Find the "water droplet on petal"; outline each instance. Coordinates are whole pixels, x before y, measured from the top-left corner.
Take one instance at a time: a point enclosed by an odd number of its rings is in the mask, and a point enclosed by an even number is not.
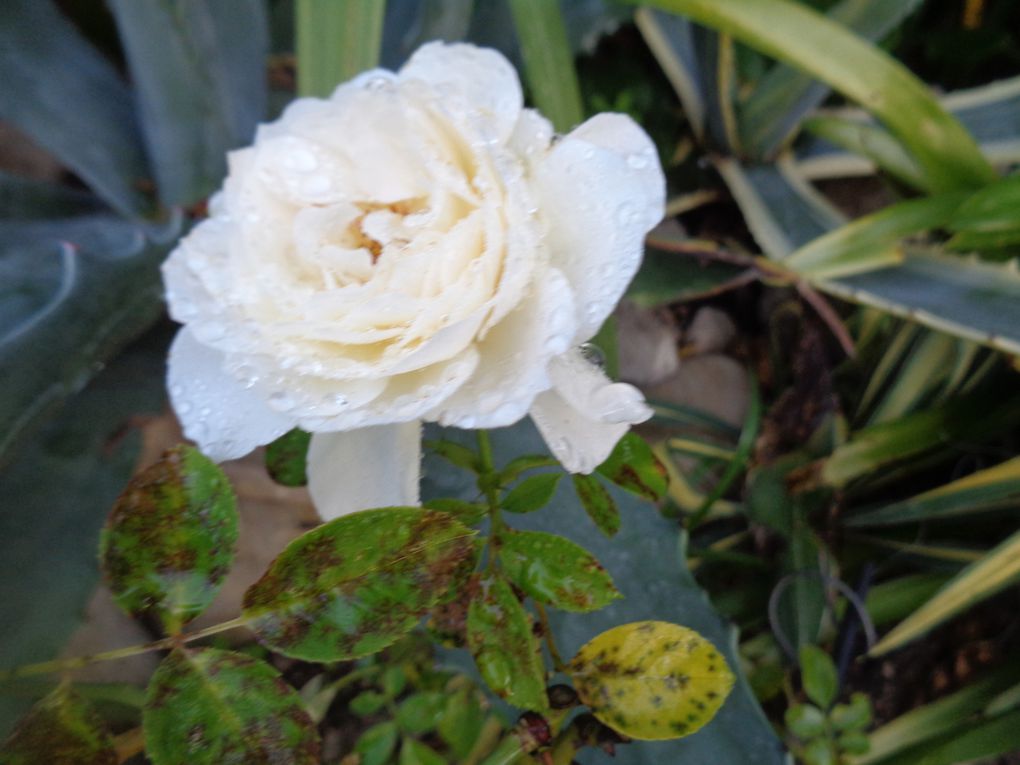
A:
[[[588,342],[581,345],[579,350],[586,361],[604,370],[606,366],[606,356],[602,348],[593,343]]]
[[[279,411],[284,412],[290,411],[296,404],[294,398],[286,391],[279,390],[271,393],[268,400],[271,407]]]
[[[176,408],[177,414],[183,416],[188,414],[192,409],[192,405],[188,402],[181,402]]]
[[[318,195],[328,192],[332,186],[332,182],[329,177],[322,175],[316,175],[308,178],[301,184],[301,189],[304,194],[311,195]]]
[[[636,222],[637,216],[637,210],[634,204],[630,202],[623,202],[618,206],[616,213],[617,222],[622,226],[629,226]]]
[[[632,154],[627,157],[627,163],[630,168],[637,170],[646,169],[649,165],[649,158],[643,154]]]

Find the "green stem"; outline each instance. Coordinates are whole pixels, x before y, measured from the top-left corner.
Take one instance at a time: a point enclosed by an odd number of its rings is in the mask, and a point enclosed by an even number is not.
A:
[[[534,605],[539,618],[543,633],[549,653],[556,671],[561,672],[567,672],[567,665],[563,660],[556,644],[554,635],[548,621],[547,613],[544,607],[541,603],[534,601]]]
[[[490,548],[487,566],[490,571],[494,570],[497,557],[496,552],[500,543],[502,534],[506,528],[499,505],[499,489],[497,480],[491,444],[488,431],[480,428],[477,433],[480,467],[479,484],[483,491],[487,502],[491,526],[490,533]]]
[[[248,620],[244,617],[239,617],[184,635],[176,635],[147,643],[134,645],[95,654],[54,660],[21,666],[9,671],[0,672],[0,681],[56,672],[72,671],[94,663],[123,659],[155,651],[168,649],[245,625]]]

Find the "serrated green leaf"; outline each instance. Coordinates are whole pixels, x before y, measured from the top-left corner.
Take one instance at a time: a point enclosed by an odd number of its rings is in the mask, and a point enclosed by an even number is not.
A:
[[[649,501],[657,502],[664,497],[668,488],[668,474],[665,467],[654,453],[646,441],[632,432],[628,432],[619,441],[610,455],[595,471],[618,486]]]
[[[678,738],[694,733],[715,716],[733,687],[734,677],[725,660],[711,644],[696,632],[685,627],[660,621],[642,621],[618,626],[600,634],[582,647],[570,663],[569,670],[581,700],[600,721],[628,737],[644,740],[658,740]]]
[[[422,446],[435,452],[453,464],[466,470],[476,473],[481,469],[478,455],[475,451],[457,443],[447,440],[425,441]]]
[[[522,473],[531,470],[546,467],[559,467],[558,461],[545,455],[523,455],[513,459],[504,467],[500,473],[500,482],[504,485],[508,485],[518,479]]]
[[[398,732],[396,724],[390,720],[375,725],[367,729],[359,738],[355,744],[354,751],[361,754],[360,765],[384,765],[389,759],[395,749],[398,737]]]
[[[540,509],[550,502],[563,475],[557,471],[556,473],[545,473],[525,478],[505,495],[501,503],[501,507],[508,512],[519,513],[529,513]]]
[[[399,763],[399,765],[446,765],[447,760],[432,749],[424,744],[412,738],[405,738],[402,742]]]
[[[334,661],[359,657],[379,651],[413,628],[424,614],[442,598],[462,567],[474,565],[473,532],[447,515],[407,506],[362,511],[338,518],[303,535],[289,545],[244,596],[243,614],[261,642],[286,655],[313,661]]]
[[[384,694],[390,699],[394,699],[402,693],[407,684],[407,674],[400,665],[395,666],[389,666],[382,672],[382,685]]]
[[[299,765],[320,763],[318,735],[296,692],[266,663],[239,653],[208,648],[196,649],[177,648],[165,658],[150,681],[143,716],[147,755],[155,765],[220,765],[231,762],[267,765],[282,761]]]
[[[825,730],[826,717],[818,707],[810,704],[797,704],[788,708],[784,715],[784,720],[791,733],[802,740],[807,740],[823,734]]]
[[[534,599],[563,610],[583,612],[597,610],[604,607],[620,596],[609,575],[591,554],[566,538],[545,532],[509,530],[500,535],[499,557],[508,578],[518,587]]]
[[[227,171],[226,152],[250,142],[257,124],[265,119],[267,97],[266,58],[268,54],[268,31],[264,4],[258,0],[166,0],[156,3],[111,0],[110,8],[116,20],[141,116],[161,200],[168,205],[194,203],[216,190]]]
[[[238,535],[238,518],[235,498],[229,481],[217,465],[190,446],[180,445],[166,452],[158,462],[133,478],[115,504],[100,539],[100,561],[108,584],[118,605],[134,617],[151,616],[158,618],[167,634],[176,634],[212,602],[232,564]]]
[[[813,702],[823,709],[828,710],[836,699],[839,687],[836,669],[832,660],[827,653],[817,646],[809,644],[800,645],[799,656],[802,684],[807,695]]]
[[[513,705],[526,709],[540,711],[547,707],[544,672],[538,641],[533,633],[530,618],[508,584],[500,578],[488,577],[481,581],[479,593],[470,603],[467,620],[467,633],[468,645],[482,677],[490,689]]]
[[[142,138],[135,117],[132,95],[112,63],[89,44],[51,0],[7,0],[0,8],[0,73],[6,86],[0,92],[0,117],[19,126],[34,142],[51,152],[119,213],[129,216],[142,216],[153,206],[139,188],[150,175]],[[47,72],[47,88],[39,88],[36,78],[39,72]]]
[[[435,730],[444,710],[446,700],[444,694],[437,692],[420,692],[409,696],[401,702],[397,709],[396,722],[403,732],[413,735],[420,735]]]
[[[113,742],[101,719],[85,702],[66,687],[61,686],[38,702],[19,723],[0,749],[0,761],[5,765],[97,765],[116,765],[119,761]]]
[[[594,475],[573,474],[572,478],[576,493],[585,511],[602,533],[611,538],[619,531],[621,521],[618,509],[614,500],[609,492]]]
[[[307,454],[311,438],[311,434],[299,429],[295,428],[274,441],[266,447],[265,460],[267,470],[271,478],[279,484],[292,487],[303,486],[307,484]]]

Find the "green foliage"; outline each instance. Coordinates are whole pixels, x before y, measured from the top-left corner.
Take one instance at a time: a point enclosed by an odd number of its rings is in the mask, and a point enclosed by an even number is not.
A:
[[[319,762],[318,735],[298,696],[267,663],[234,652],[211,649],[179,649],[174,650],[160,665],[149,684],[144,711],[146,753],[155,765],[177,765],[182,762],[217,765],[228,762],[269,763],[284,760],[291,763],[313,765]]]
[[[535,600],[563,610],[583,612],[603,608],[620,596],[607,572],[590,553],[564,537],[537,531],[508,531],[500,537],[499,558],[505,573],[512,583]]]
[[[307,484],[306,463],[311,434],[296,428],[285,434],[271,443],[266,447],[265,460],[267,471],[272,479],[278,483],[290,487],[303,486]]]
[[[259,580],[245,592],[243,615],[262,643],[286,655],[313,661],[334,661],[378,652],[414,627],[422,615],[440,600],[461,567],[473,565],[473,532],[447,515],[414,508],[386,508],[358,512],[324,524],[292,542]]]
[[[397,743],[398,733],[397,725],[391,721],[385,721],[372,726],[363,732],[355,744],[354,750],[361,755],[360,762],[364,765],[384,765],[393,753]]]
[[[529,513],[539,510],[550,502],[563,475],[561,472],[555,473],[544,473],[524,478],[520,483],[508,492],[502,501],[501,506],[504,510],[514,513]]]
[[[4,743],[0,752],[0,762],[4,765],[36,765],[43,763],[50,765],[116,765],[118,758],[111,737],[98,715],[66,686],[62,685],[38,702],[22,720]]]
[[[471,600],[466,623],[468,644],[483,679],[494,692],[516,706],[532,710],[542,710],[547,708],[543,665],[538,642],[533,632],[531,620],[509,585],[501,578],[492,576],[481,579],[479,595]]]
[[[211,603],[231,566],[238,534],[238,519],[234,496],[228,481],[219,468],[195,449],[182,445],[165,453],[159,461],[133,478],[114,506],[100,540],[100,558],[104,574],[118,604],[132,616],[156,616],[166,633],[176,634]]]
[[[576,494],[586,512],[602,533],[611,538],[619,531],[621,521],[618,508],[610,493],[601,483],[596,476],[575,474],[572,478]]]
[[[668,486],[668,475],[664,466],[644,439],[632,432],[627,432],[619,441],[611,454],[597,469],[597,473],[623,489],[652,502],[657,502],[665,496]]]
[[[302,65],[298,69],[298,91],[300,95],[324,98],[329,96],[337,85],[378,64],[383,31],[385,0],[352,0],[340,4],[314,0],[295,0],[295,48]]]
[[[832,706],[836,699],[838,691],[838,680],[835,666],[827,653],[817,646],[808,644],[800,647],[799,655],[803,686],[806,694],[813,702],[823,709],[827,710]]]

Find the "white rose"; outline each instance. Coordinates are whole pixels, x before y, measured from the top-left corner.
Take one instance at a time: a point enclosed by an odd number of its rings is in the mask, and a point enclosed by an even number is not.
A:
[[[225,187],[210,200],[210,215],[186,236],[162,267],[171,315],[183,325],[169,352],[170,398],[188,437],[215,460],[236,458],[298,426],[314,433],[309,458],[309,486],[320,513],[328,518],[365,507],[417,502],[421,421],[476,429],[510,425],[529,413],[557,458],[572,472],[592,472],[628,428],[651,414],[636,388],[608,380],[579,350],[610,314],[640,264],[645,233],[663,216],[664,180],[654,145],[629,117],[599,114],[558,140],[546,118],[524,107],[515,69],[498,53],[468,44],[422,46],[398,73],[375,69],[339,87],[329,99],[298,98],[276,122],[260,126],[253,146],[231,153]]]

